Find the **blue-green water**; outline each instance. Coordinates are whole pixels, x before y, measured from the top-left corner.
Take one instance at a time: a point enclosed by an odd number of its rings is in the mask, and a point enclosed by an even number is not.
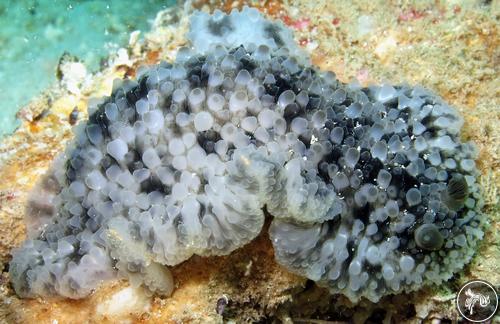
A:
[[[0,137],[13,131],[19,123],[15,118],[15,113],[33,97],[48,87],[55,79],[56,66],[61,55],[66,52],[76,56],[83,61],[89,70],[94,71],[99,68],[99,61],[113,49],[126,44],[131,32],[135,30],[147,31],[157,12],[174,4],[175,0],[134,0],[110,1],[28,0],[12,1],[0,0]]]

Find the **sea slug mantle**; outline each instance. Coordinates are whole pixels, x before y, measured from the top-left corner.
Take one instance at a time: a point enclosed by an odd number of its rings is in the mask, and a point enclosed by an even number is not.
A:
[[[332,72],[323,72],[310,64],[307,55],[294,43],[292,33],[281,24],[265,20],[257,10],[247,8],[227,15],[217,11],[213,15],[197,12],[191,18],[190,46],[179,50],[175,62],[152,66],[133,80],[116,81],[111,96],[89,108],[89,119],[75,127],[75,138],[53,166],[54,184],[58,187],[53,218],[14,252],[10,270],[13,285],[19,296],[59,295],[71,298],[84,298],[103,281],[124,275],[134,285],[143,285],[151,292],[167,295],[173,291],[173,280],[168,268],[196,255],[226,255],[254,239],[264,226],[264,208],[272,217],[270,235],[279,264],[357,302],[362,296],[374,302],[388,294],[414,290],[427,283],[441,283],[469,261],[482,234],[481,225],[485,220],[478,186],[474,145],[460,142],[461,117],[439,97],[420,87],[383,85],[364,88],[341,83]]]

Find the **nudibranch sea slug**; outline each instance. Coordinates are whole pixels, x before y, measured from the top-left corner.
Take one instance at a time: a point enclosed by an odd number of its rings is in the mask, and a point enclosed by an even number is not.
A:
[[[226,255],[253,240],[261,232],[266,216],[272,219],[269,232],[277,261],[286,268],[356,302],[363,297],[375,302],[385,295],[415,290],[424,284],[444,282],[470,260],[483,233],[481,227],[485,221],[474,159],[478,155],[473,145],[460,140],[461,117],[438,96],[420,87],[384,85],[364,87],[340,82],[332,72],[319,71],[294,41],[292,33],[282,24],[265,19],[256,9],[245,8],[227,15],[217,10],[213,15],[198,12],[192,15],[187,47],[179,49],[176,60],[149,67],[132,80],[117,81],[110,96],[89,107],[89,119],[74,127],[75,137],[52,168],[57,192],[53,217],[14,252],[9,271],[15,291],[22,297],[57,295],[73,298],[85,297],[102,282],[119,276],[128,278],[132,285],[144,285],[150,292],[167,295],[173,291],[173,279],[168,268],[194,256]]]

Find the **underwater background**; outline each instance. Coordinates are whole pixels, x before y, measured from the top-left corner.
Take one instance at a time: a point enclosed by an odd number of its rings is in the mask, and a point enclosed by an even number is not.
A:
[[[148,30],[157,12],[173,5],[174,0],[113,1],[25,0],[20,1],[0,1],[0,136],[12,132],[19,123],[15,118],[16,112],[34,96],[40,93],[56,80],[56,68],[60,57],[65,52],[76,57],[84,63],[88,70],[95,71],[99,68],[102,60],[106,58],[110,51],[124,45],[128,42],[131,32],[136,30],[143,31]]]
[[[467,0],[385,1],[360,0],[354,1],[196,1],[187,5],[170,1],[0,1],[0,136],[0,250],[0,322],[13,323],[137,322],[180,323],[222,323],[223,319],[245,322],[323,323],[327,321],[351,322],[442,323],[457,322],[460,317],[455,306],[455,294],[460,285],[474,278],[482,278],[500,286],[500,126],[500,78],[498,69],[500,58],[499,34],[500,1],[471,1]],[[186,44],[187,16],[195,9],[211,12],[216,9],[228,12],[245,4],[255,7],[269,18],[283,21],[294,32],[295,40],[312,58],[312,62],[323,70],[332,70],[343,83],[357,78],[362,85],[381,82],[419,84],[440,95],[464,117],[461,140],[475,142],[479,151],[477,166],[481,173],[479,180],[489,221],[484,237],[471,264],[445,284],[427,287],[417,292],[387,297],[376,304],[364,302],[353,306],[346,298],[327,297],[324,291],[304,279],[289,273],[276,263],[269,239],[264,235],[229,256],[210,258],[193,258],[172,269],[176,282],[176,290],[169,299],[154,298],[133,290],[124,282],[113,283],[98,290],[87,299],[76,301],[18,298],[11,286],[8,272],[12,249],[20,245],[26,235],[23,217],[30,192],[57,156],[74,137],[72,123],[87,120],[87,103],[93,98],[110,95],[114,78],[135,78],[141,66],[156,64],[161,60],[173,60],[179,48]],[[65,57],[82,63],[58,64],[64,52],[70,54]],[[85,72],[75,77],[70,71],[84,68]],[[58,78],[58,65],[66,72]]]

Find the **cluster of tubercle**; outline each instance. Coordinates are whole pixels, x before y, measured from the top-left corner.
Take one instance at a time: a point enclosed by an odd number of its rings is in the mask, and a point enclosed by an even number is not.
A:
[[[375,302],[385,295],[415,290],[423,284],[443,282],[470,260],[483,233],[480,226],[485,222],[474,160],[477,154],[472,144],[460,142],[459,133],[463,122],[455,110],[434,94],[420,87],[382,85],[363,87],[338,81],[333,73],[317,70],[294,42],[292,33],[280,23],[267,20],[255,9],[245,8],[227,15],[217,10],[212,16],[198,11],[191,17],[190,47],[179,49],[175,63],[162,62],[143,71],[136,80],[116,81],[111,95],[89,108],[89,119],[75,127],[75,138],[52,168],[58,192],[54,200],[56,212],[51,220],[14,252],[9,272],[16,292],[23,297],[57,295],[73,298],[84,298],[103,281],[120,276],[155,293],[167,295],[173,291],[173,278],[167,268],[195,256],[227,255],[253,240],[262,230],[266,212],[272,219],[269,231],[277,261],[286,268],[356,302],[363,297]]]

